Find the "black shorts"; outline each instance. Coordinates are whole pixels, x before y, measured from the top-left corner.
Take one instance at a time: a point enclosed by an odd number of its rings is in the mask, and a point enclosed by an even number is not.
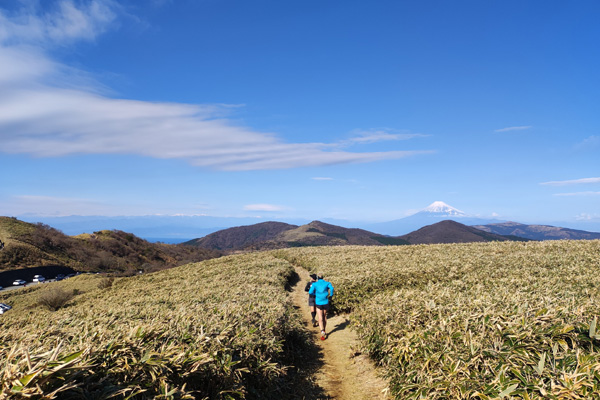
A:
[[[311,307],[316,305],[315,302],[316,296],[313,296],[309,295],[308,300],[308,306]]]
[[[330,306],[330,304],[325,304],[323,305],[316,305],[317,308],[323,310],[329,310]]]

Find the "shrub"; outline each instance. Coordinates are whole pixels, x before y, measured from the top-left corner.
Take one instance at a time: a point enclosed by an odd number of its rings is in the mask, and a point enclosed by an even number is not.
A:
[[[104,278],[99,282],[98,287],[100,289],[106,289],[112,287],[112,286],[114,282],[114,278],[112,277],[107,277],[105,278]]]
[[[55,311],[63,307],[67,303],[75,296],[73,292],[70,293],[58,288],[43,292],[38,299],[38,304],[46,308],[51,311]]]

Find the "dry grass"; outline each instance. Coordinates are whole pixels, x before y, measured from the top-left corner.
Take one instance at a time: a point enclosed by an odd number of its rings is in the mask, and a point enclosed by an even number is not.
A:
[[[41,293],[38,298],[38,304],[50,311],[56,311],[61,308],[65,306],[74,296],[74,292],[68,292],[60,288],[52,288]]]
[[[36,305],[36,298],[51,285],[38,286],[0,295],[0,299],[15,307],[0,318],[0,364],[1,398],[35,397],[40,398],[126,398],[293,398],[285,373],[292,364],[286,354],[292,339],[303,338],[302,328],[283,290],[293,271],[289,262],[297,263],[312,272],[323,271],[336,287],[335,303],[339,310],[351,312],[353,324],[359,334],[363,348],[385,371],[397,399],[600,399],[600,337],[597,319],[600,315],[600,241],[561,241],[557,242],[501,243],[383,247],[355,247],[299,248],[221,258],[153,274],[115,280],[110,290],[99,289],[100,276],[81,276],[55,284],[67,291],[78,289],[82,292],[63,308],[51,313]]]
[[[61,398],[108,398],[112,396],[142,398],[253,398],[260,392],[267,398],[281,397],[281,392],[286,390],[284,343],[291,333],[301,329],[299,322],[293,318],[284,288],[293,270],[287,262],[262,254],[223,258],[138,277],[117,279],[111,290],[100,290],[96,276],[77,277],[80,282],[90,280],[89,289],[75,298],[72,305],[52,313],[36,308],[30,298],[38,293],[23,293],[7,299],[15,307],[0,320],[1,398],[50,397],[58,393]],[[67,280],[56,284],[74,284]]]
[[[484,399],[511,398],[534,399],[600,399],[600,336],[596,327],[600,311],[600,241],[559,241],[547,242],[412,246],[380,248],[311,248],[278,251],[278,255],[314,271],[323,269],[336,288],[335,303],[342,310],[352,310],[353,325],[359,332],[364,348],[385,370],[395,396],[400,399]]]

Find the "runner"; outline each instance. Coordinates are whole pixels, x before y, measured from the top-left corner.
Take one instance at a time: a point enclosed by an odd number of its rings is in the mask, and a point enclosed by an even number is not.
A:
[[[315,295],[310,295],[309,293],[308,300],[308,304],[311,312],[313,328],[317,326],[316,316],[316,312]],[[305,289],[306,292],[310,292],[309,291],[313,283],[317,281],[317,275],[315,274],[311,274],[310,276],[311,280],[306,284]]]
[[[329,308],[329,299],[333,297],[334,291],[333,285],[329,282],[324,280],[324,276],[322,272],[317,274],[318,280],[312,284],[308,295],[314,294],[317,311],[319,326],[321,330],[321,340],[325,340],[327,336],[326,334],[327,316],[327,311]]]

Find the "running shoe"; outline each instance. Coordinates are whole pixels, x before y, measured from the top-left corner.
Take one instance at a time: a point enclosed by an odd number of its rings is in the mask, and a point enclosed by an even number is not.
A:
[[[320,339],[322,340],[326,340],[327,335],[326,334],[323,330],[321,333],[321,337]]]

